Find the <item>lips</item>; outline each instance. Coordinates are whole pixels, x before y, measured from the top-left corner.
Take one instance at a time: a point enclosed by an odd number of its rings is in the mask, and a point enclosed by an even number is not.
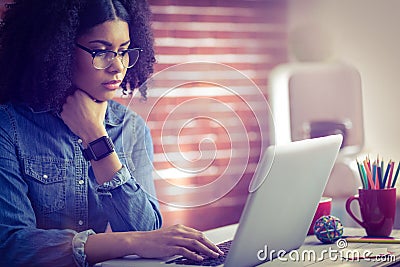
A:
[[[102,85],[106,88],[110,90],[115,90],[119,88],[121,83],[121,80],[114,80],[110,81],[102,83]]]

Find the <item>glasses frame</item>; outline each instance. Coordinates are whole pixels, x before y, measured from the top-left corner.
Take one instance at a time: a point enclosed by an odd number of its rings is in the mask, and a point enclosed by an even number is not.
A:
[[[143,49],[139,48],[132,48],[117,52],[111,50],[103,49],[95,49],[93,50],[86,47],[76,42],[76,46],[84,51],[88,52],[92,57],[92,66],[96,69],[103,70],[101,69],[106,69],[112,65],[115,59],[119,56],[120,56],[120,60],[123,66],[128,69],[131,68],[136,65],[140,55],[140,52],[143,52]],[[108,66],[107,66],[103,68],[96,67],[94,64],[94,60],[96,56],[100,53],[108,53],[106,52],[110,52],[114,54],[114,58],[113,59]],[[135,63],[131,66],[125,66],[122,59],[124,55],[130,51],[136,51],[134,50],[139,51],[138,57]]]

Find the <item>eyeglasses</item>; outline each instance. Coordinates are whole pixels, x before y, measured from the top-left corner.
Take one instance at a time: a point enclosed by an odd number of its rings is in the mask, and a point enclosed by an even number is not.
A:
[[[119,56],[123,66],[126,68],[132,68],[136,63],[138,61],[139,55],[143,50],[140,48],[136,48],[128,49],[118,52],[113,51],[109,50],[100,49],[96,50],[92,50],[77,43],[76,44],[77,47],[91,54],[92,58],[92,65],[97,69],[105,69],[109,67],[113,62],[116,57]]]

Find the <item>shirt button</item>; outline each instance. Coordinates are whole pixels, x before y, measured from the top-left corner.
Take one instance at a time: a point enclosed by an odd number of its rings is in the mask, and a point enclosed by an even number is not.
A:
[[[78,139],[77,142],[80,144],[82,144],[83,140],[82,142],[82,139]]]
[[[84,180],[80,180],[77,182],[81,185],[85,184],[84,183]]]
[[[83,221],[81,220],[79,220],[78,223],[81,227],[83,225]]]
[[[44,174],[42,177],[45,179],[49,178],[48,177],[48,175]]]
[[[61,209],[62,208],[64,207],[64,202],[60,201],[58,202],[57,203],[57,207]]]

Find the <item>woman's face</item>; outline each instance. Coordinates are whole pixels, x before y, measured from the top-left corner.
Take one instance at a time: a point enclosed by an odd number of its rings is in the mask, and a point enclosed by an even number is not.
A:
[[[122,64],[120,57],[115,58],[111,65],[105,69],[96,69],[92,64],[92,56],[87,52],[77,47],[75,51],[75,59],[72,80],[73,84],[87,93],[94,98],[100,101],[105,101],[111,99],[120,85],[125,76],[127,70]],[[116,52],[128,49],[130,43],[129,28],[128,24],[124,21],[118,20],[113,20],[111,21],[107,21],[92,28],[89,32],[78,37],[77,43],[92,50],[111,50]]]

